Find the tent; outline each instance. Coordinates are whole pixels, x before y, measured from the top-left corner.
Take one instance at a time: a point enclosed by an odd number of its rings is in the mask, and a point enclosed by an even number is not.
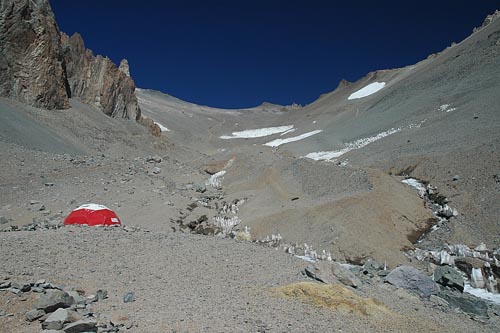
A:
[[[64,225],[75,225],[73,224],[82,225],[94,226],[101,225],[109,226],[114,225],[120,225],[121,222],[116,213],[111,210],[105,206],[97,204],[84,204],[74,210],[68,215],[64,221]]]

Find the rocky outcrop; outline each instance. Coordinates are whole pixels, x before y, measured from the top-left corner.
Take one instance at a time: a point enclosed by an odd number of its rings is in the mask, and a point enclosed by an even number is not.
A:
[[[473,29],[473,32],[476,32],[482,29],[490,24],[500,17],[500,11],[498,10],[497,10],[492,14],[487,16],[483,22],[483,24],[479,27]]]
[[[0,5],[0,96],[13,98],[31,106],[48,109],[61,109],[69,107],[69,91],[66,78],[65,65],[59,38],[60,34],[52,11],[48,1],[8,0],[1,0]]]
[[[60,109],[69,108],[69,98],[72,97],[101,110],[108,116],[139,120],[141,115],[135,94],[135,85],[130,76],[128,63],[125,59],[118,68],[110,59],[100,56],[94,56],[92,52],[86,48],[80,35],[76,34],[71,37],[60,33],[48,0],[31,1],[27,0],[1,0],[0,5],[0,96],[13,98],[32,106],[48,109]]]
[[[129,75],[128,62],[123,61],[120,70],[109,58],[98,55],[94,56],[91,50],[86,49],[82,38],[77,32],[70,37],[62,32],[61,37],[62,46],[67,69],[67,75],[72,97],[76,98],[85,103],[100,109],[106,114],[113,117],[140,120],[141,112],[135,94],[135,84]]]

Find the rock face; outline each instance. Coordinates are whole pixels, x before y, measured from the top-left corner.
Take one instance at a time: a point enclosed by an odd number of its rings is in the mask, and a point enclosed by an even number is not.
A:
[[[120,69],[108,58],[103,57],[99,55],[94,56],[91,50],[86,49],[82,38],[77,32],[70,37],[63,33],[61,35],[61,42],[63,50],[63,55],[66,62],[68,81],[72,97],[77,98],[83,102],[99,109],[109,116],[130,119],[139,120],[141,115],[135,94],[135,85],[130,76],[127,60],[122,61]]]
[[[93,55],[92,51],[86,49],[80,35],[76,34],[71,37],[60,33],[48,0],[31,1],[27,0],[5,0],[0,3],[0,96],[13,98],[32,106],[48,109],[64,109],[70,107],[69,98],[76,98],[83,102],[99,109],[109,116],[138,120],[141,114],[134,91],[136,86],[130,76],[128,62],[124,59],[119,68],[108,58]]]
[[[1,0],[0,5],[0,96],[13,98],[32,106],[49,109],[63,109],[69,107],[69,88],[67,84],[65,65],[59,38],[60,34],[52,11],[48,1],[8,0]]]

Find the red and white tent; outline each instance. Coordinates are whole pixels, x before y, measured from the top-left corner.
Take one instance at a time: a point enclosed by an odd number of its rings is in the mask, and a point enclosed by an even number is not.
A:
[[[94,226],[101,225],[107,226],[114,225],[120,225],[121,222],[116,213],[105,206],[97,204],[84,204],[74,210],[68,215],[64,221],[64,225],[75,225],[73,224],[82,225]]]

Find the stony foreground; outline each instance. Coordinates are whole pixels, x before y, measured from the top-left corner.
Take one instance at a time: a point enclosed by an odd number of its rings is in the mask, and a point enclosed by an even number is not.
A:
[[[350,298],[356,297],[351,292],[365,298],[373,298],[389,310],[373,316],[341,308],[318,307],[317,302],[301,303],[301,297],[282,298],[274,292],[274,288],[312,280],[301,274],[308,263],[276,250],[233,240],[176,233],[172,234],[142,231],[129,232],[121,228],[92,228],[67,227],[56,230],[8,232],[0,234],[2,259],[0,270],[2,280],[22,283],[45,279],[55,285],[66,286],[94,293],[98,290],[106,290],[109,296],[88,306],[98,317],[97,322],[111,322],[121,326],[120,331],[137,332],[285,332],[424,331],[456,332],[460,331],[495,332],[499,322],[498,316],[492,312],[490,320],[474,320],[465,314],[384,283],[378,278],[365,279],[362,287],[340,292]],[[9,315],[0,316],[0,332],[39,332],[41,328],[39,321],[26,322],[26,313],[33,308],[42,294],[31,291],[18,295],[3,290],[0,294],[0,309]],[[128,292],[134,292],[136,301],[125,303],[123,297]]]

